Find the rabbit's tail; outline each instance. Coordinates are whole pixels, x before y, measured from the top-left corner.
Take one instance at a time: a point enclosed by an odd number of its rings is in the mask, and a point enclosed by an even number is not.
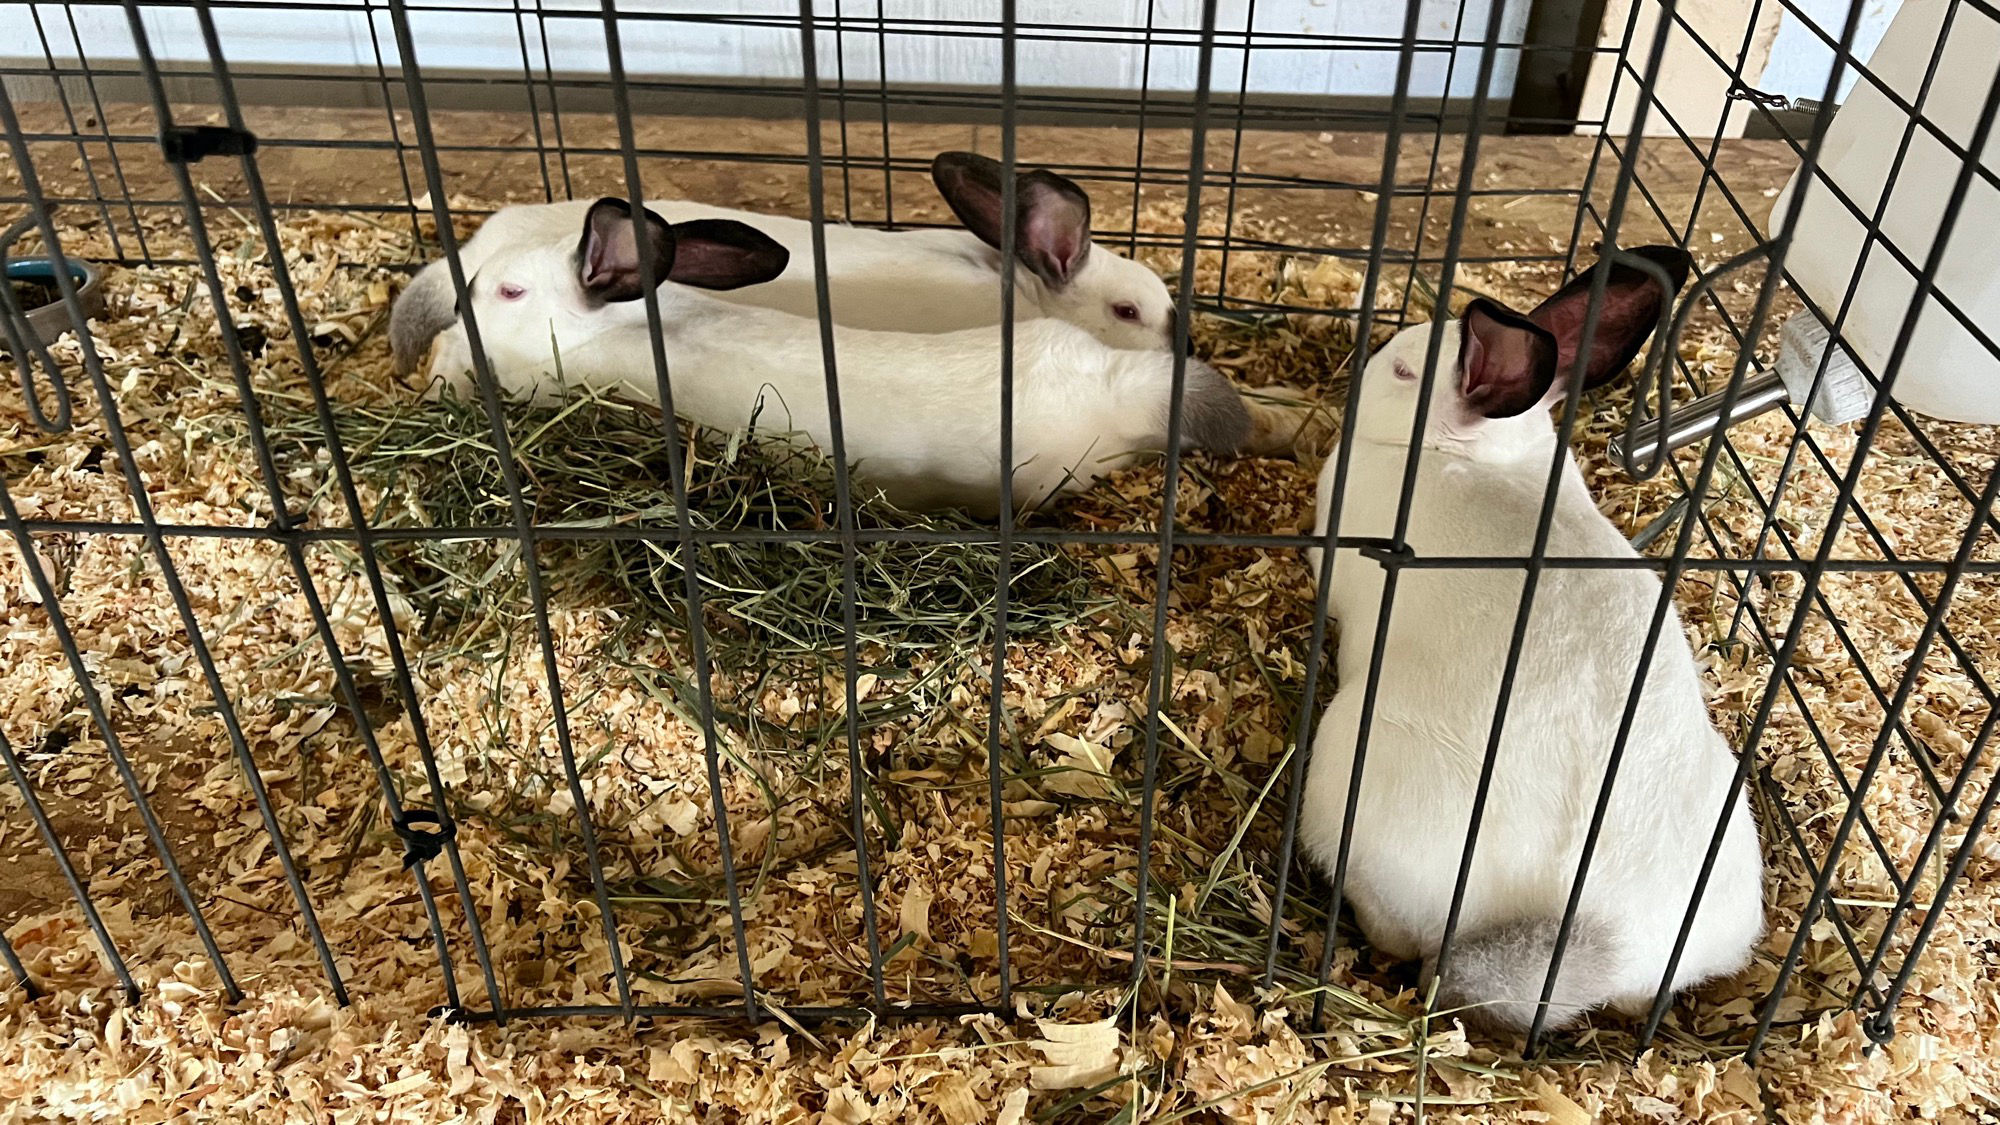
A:
[[[411,373],[436,336],[458,320],[457,296],[449,272],[449,264],[441,259],[427,265],[415,275],[392,305],[389,328],[389,334],[395,374],[403,376]]]
[[[1537,917],[1517,920],[1468,932],[1454,944],[1446,979],[1439,983],[1434,1008],[1441,1011],[1455,1010],[1468,1023],[1494,1034],[1525,1035],[1535,1019],[1560,925],[1560,917]],[[1558,1030],[1613,998],[1618,987],[1619,948],[1610,927],[1581,916],[1574,920],[1549,1005],[1545,1029]],[[1425,979],[1430,980],[1432,965],[1426,964]]]

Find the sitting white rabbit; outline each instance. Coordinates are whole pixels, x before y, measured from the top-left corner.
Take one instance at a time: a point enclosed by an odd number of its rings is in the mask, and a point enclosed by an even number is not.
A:
[[[828,223],[825,230],[830,306],[837,325],[878,330],[935,333],[998,324],[1002,318],[1000,276],[1002,189],[1000,164],[968,152],[946,152],[933,160],[933,181],[967,228],[889,232]],[[1092,244],[1089,198],[1076,183],[1044,169],[1016,175],[1016,319],[1055,318],[1077,325],[1114,348],[1169,350],[1175,337],[1174,302],[1162,280],[1147,267]],[[790,250],[793,265],[768,283],[729,293],[727,300],[818,318],[810,222],[681,201],[652,201],[646,207],[670,222],[723,218],[750,223]],[[447,262],[431,262],[413,278],[392,307],[390,337],[398,374],[412,373],[433,339],[457,320],[456,299]],[[463,271],[471,279],[500,248],[538,242],[568,246],[592,202],[510,206],[495,212],[459,249]],[[447,367],[466,363],[462,338],[446,341]]]
[[[549,401],[576,384],[640,401],[657,402],[653,349],[642,301],[641,255],[664,283],[656,290],[675,409],[683,416],[716,429],[803,433],[825,448],[831,436],[819,323],[775,310],[732,304],[699,291],[755,284],[784,270],[787,250],[745,223],[709,219],[670,224],[647,209],[642,215],[647,237],[635,243],[630,204],[610,197],[589,206],[576,241],[560,248],[541,240],[498,250],[484,261],[471,287],[472,306],[492,372],[503,391]],[[1001,337],[995,327],[925,335],[838,328],[835,339],[847,455],[860,476],[907,510],[959,505],[988,516],[998,509]],[[1022,508],[1085,484],[1141,455],[1165,448],[1174,358],[1166,352],[1114,349],[1068,323],[1044,319],[1017,324],[1014,335],[1014,498]],[[1190,357],[1185,372],[1183,447],[1236,452],[1249,437],[1249,415],[1239,393],[1217,371]],[[461,395],[471,392],[471,371],[438,372]]]
[[[1494,1031],[1521,1033],[1534,1018],[1585,837],[1661,584],[1652,570],[1549,567],[1543,572],[1525,638],[1459,924],[1437,1002]],[[1402,570],[1390,619],[1348,860],[1346,893],[1371,944],[1398,959],[1422,959],[1427,981],[1440,947],[1523,585],[1521,568]],[[1676,613],[1658,640],[1552,998],[1547,1027],[1560,1028],[1601,1004],[1635,1017],[1651,1009],[1737,762],[1710,722],[1699,673]],[[1588,271],[1525,316],[1481,298],[1443,328],[1406,537],[1416,556],[1529,556],[1558,438],[1548,408],[1566,393],[1593,283]],[[1330,872],[1336,860],[1385,574],[1377,562],[1344,548],[1337,552],[1331,606],[1340,625],[1337,692],[1319,725],[1302,805],[1300,847]],[[1362,377],[1341,535],[1385,538],[1393,532],[1432,326],[1407,327],[1371,358]],[[1738,800],[1673,984],[1675,990],[1743,968],[1763,927],[1760,847],[1747,802]],[[1582,377],[1588,389],[1617,377],[1653,333],[1672,297],[1647,270],[1599,262],[1611,274]],[[1548,546],[1549,556],[1639,557],[1597,507],[1572,456],[1564,460]],[[1686,253],[1668,246],[1633,251],[1661,268],[1677,292],[1690,266]],[[1335,466],[1330,458],[1319,480],[1318,525],[1324,534]]]

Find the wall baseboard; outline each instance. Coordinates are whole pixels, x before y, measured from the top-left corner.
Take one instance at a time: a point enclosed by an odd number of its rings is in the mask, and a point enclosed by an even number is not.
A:
[[[525,77],[521,71],[432,71],[423,78],[425,99],[432,110],[530,113],[531,108],[585,114],[612,112],[612,85],[603,75],[565,75]],[[689,79],[648,76],[628,80],[631,108],[641,114],[795,119],[804,116],[803,89],[798,81]],[[233,69],[234,87],[243,105],[407,109],[406,91],[400,73],[325,67],[267,71],[248,64]],[[886,109],[890,121],[996,125],[1001,119],[1000,95],[993,87],[896,83],[885,92],[873,84],[855,83],[843,90],[830,82],[821,87],[822,115],[832,119],[844,108],[852,121],[879,120]],[[1041,87],[1019,91],[1015,118],[1023,125],[1136,126],[1143,115],[1148,127],[1185,128],[1193,121],[1193,103],[1188,93]],[[1255,93],[1241,101],[1241,124],[1261,130],[1380,132],[1388,127],[1391,99],[1385,97],[1317,96]],[[0,59],[0,76],[10,96],[20,102],[55,101],[58,81],[74,105],[89,105],[91,82],[104,102],[147,102],[151,98],[143,75],[131,65],[94,68],[89,78],[71,68],[52,76],[44,60]],[[1470,99],[1411,98],[1406,129],[1463,133],[1471,126]],[[205,69],[162,66],[162,77],[169,100],[177,104],[215,104],[214,80]],[[1236,125],[1240,105],[1232,92],[1210,99],[1210,125]],[[1498,133],[1515,125],[1504,102],[1489,104],[1487,129]]]

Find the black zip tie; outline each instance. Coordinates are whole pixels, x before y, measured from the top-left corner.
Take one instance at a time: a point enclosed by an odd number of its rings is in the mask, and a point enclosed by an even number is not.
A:
[[[1357,549],[1362,556],[1377,562],[1386,569],[1398,569],[1416,560],[1416,554],[1407,543],[1399,544],[1388,538],[1370,537],[1358,541]]]
[[[212,155],[241,156],[256,152],[258,139],[250,132],[220,125],[188,125],[170,124],[161,129],[160,145],[165,158],[170,162],[182,164],[195,163]]]
[[[456,822],[445,821],[437,812],[419,809],[405,809],[400,816],[391,822],[394,830],[404,843],[405,849],[402,867],[407,870],[436,858],[441,855],[446,844],[456,837]],[[435,825],[435,830],[422,830],[415,826],[424,824]]]

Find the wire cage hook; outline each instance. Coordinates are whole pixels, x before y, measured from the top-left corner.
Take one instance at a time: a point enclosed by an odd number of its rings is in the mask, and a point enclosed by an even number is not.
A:
[[[15,264],[52,271],[68,260],[53,246],[46,259],[18,259],[11,253],[16,242],[38,224],[37,216],[31,211],[0,233],[0,263],[5,265],[8,284],[0,289],[0,306],[4,311],[7,338],[25,404],[34,423],[47,434],[61,434],[71,429],[73,411],[71,394],[43,334],[43,326],[34,322],[14,291]],[[46,411],[37,387],[35,369],[38,364],[45,375],[56,407],[53,416]],[[88,337],[87,319],[92,311],[68,309],[71,329]],[[92,273],[79,286],[79,300],[89,303],[97,291],[89,282]]]

